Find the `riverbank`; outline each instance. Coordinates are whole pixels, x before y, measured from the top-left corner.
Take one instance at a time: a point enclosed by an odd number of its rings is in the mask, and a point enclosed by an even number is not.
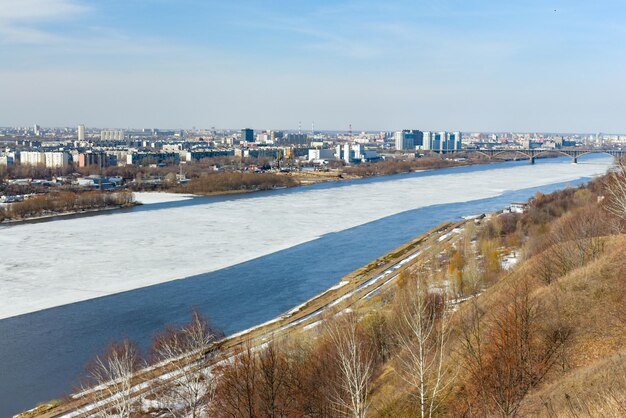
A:
[[[0,221],[0,225],[15,225],[23,223],[28,223],[34,221],[40,221],[66,217],[74,215],[91,214],[95,214],[101,212],[108,212],[121,209],[129,208],[141,205],[143,204],[139,202],[134,202],[131,204],[112,206],[108,206],[100,208],[78,210],[72,211],[58,212],[18,219],[7,219]]]
[[[189,184],[166,191],[191,194],[198,196],[213,196],[245,194],[263,191],[297,187],[323,183],[362,179],[415,172],[493,163],[494,161],[482,159],[475,159],[460,161],[429,158],[428,161],[422,162],[422,158],[410,161],[394,161],[369,163],[348,167],[315,171],[293,171],[270,173],[258,173],[242,174],[241,178],[252,175],[262,176],[260,175],[272,176],[279,184],[270,187],[250,188],[239,188],[227,190],[211,191],[193,191]],[[210,184],[211,175],[203,180]],[[225,175],[242,173],[221,173]],[[278,179],[285,178],[287,181],[283,182]]]
[[[24,196],[18,201],[0,206],[0,221],[31,221],[37,219],[45,219],[57,216],[67,216],[71,214],[89,213],[104,210],[111,210],[115,208],[127,208],[135,205],[132,193],[125,190],[120,190],[109,192],[95,190],[85,191],[55,190],[55,191]]]

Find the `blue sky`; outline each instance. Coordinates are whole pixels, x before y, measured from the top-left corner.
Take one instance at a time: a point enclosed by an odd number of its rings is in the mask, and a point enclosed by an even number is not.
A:
[[[47,126],[84,124],[96,127],[242,127],[291,129],[314,122],[318,129],[346,129],[350,122],[355,130],[438,129],[473,131],[624,132],[626,101],[626,2],[617,0],[597,1],[517,0],[311,1],[83,0],[0,0],[0,126],[41,124]]]

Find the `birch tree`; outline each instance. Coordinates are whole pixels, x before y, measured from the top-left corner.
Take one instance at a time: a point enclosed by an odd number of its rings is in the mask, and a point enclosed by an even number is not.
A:
[[[340,411],[348,411],[347,415],[356,418],[361,418],[365,417],[369,404],[367,399],[369,392],[369,381],[371,377],[373,368],[373,352],[367,345],[359,328],[358,318],[355,313],[350,312],[332,319],[328,326],[328,335],[335,349],[335,359],[338,370],[338,391],[335,401]]]
[[[429,293],[427,283],[420,277],[413,276],[405,291],[398,295],[399,300],[397,306],[396,333],[397,341],[401,350],[395,368],[399,375],[415,390],[417,407],[420,417],[431,417],[440,409],[441,403],[453,380],[452,370],[448,369],[445,364],[446,356],[446,343],[448,338],[451,313],[446,308],[446,295]]]
[[[167,361],[174,368],[173,381],[166,384],[158,393],[161,405],[169,411],[172,416],[179,417],[197,417],[206,416],[215,396],[216,379],[211,371],[206,369],[206,358],[210,354],[210,347],[221,333],[212,328],[207,320],[198,312],[194,311],[190,322],[179,329],[169,328],[155,338],[152,350],[154,359],[159,362]]]
[[[92,416],[101,417],[114,417],[127,418],[131,416],[133,409],[139,400],[134,397],[133,388],[136,373],[143,364],[138,348],[134,343],[128,340],[124,340],[120,342],[112,342],[102,355],[98,355],[87,367],[88,379],[91,385],[84,390],[90,390],[97,394],[97,402],[92,403],[97,411]]]

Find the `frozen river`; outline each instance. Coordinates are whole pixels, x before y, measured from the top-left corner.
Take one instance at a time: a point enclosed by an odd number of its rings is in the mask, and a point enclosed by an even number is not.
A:
[[[495,168],[459,174],[453,170],[403,178],[392,181],[356,182],[329,188],[305,188],[283,193],[272,193],[231,200],[212,202],[208,199],[199,199],[207,204],[173,206],[157,210],[120,212],[97,217],[85,217],[58,221],[11,226],[0,230],[0,302],[0,319],[52,307],[152,285],[221,269],[263,256],[402,212],[433,205],[483,199],[500,195],[508,190],[530,188],[600,174],[607,170],[605,164],[553,164]]]
[[[341,276],[442,222],[475,213],[496,210],[514,201],[527,199],[538,190],[546,192],[572,184],[578,184],[605,172],[613,160],[609,158],[587,157],[578,164],[570,164],[568,159],[540,160],[533,167],[525,161],[433,171],[229,197],[188,198],[177,196],[175,201],[156,203],[114,213],[45,222],[0,227],[0,319],[0,360],[6,366],[0,374],[0,417],[67,392],[84,363],[110,339],[130,336],[145,345],[152,334],[168,322],[185,320],[191,307],[197,306],[229,334],[275,317],[337,282]]]

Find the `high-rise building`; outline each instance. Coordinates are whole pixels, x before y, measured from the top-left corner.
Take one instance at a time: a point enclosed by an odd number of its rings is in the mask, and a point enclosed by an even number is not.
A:
[[[20,164],[33,166],[44,165],[48,168],[63,168],[69,165],[69,154],[66,152],[51,152],[29,151],[24,151],[20,153]]]
[[[43,152],[35,151],[21,151],[20,154],[20,158],[19,160],[21,165],[28,165],[32,166],[45,165],[46,160],[45,159],[45,155]]]
[[[69,162],[69,154],[66,152],[45,152],[45,164],[47,168],[64,168],[68,166]]]
[[[112,165],[111,162],[112,158],[103,151],[89,151],[84,153],[79,154],[78,159],[78,166],[81,167],[93,166],[106,167]]]
[[[404,131],[394,133],[395,144],[396,150],[415,150],[416,147],[421,147],[423,144],[424,133],[418,130],[402,130]]]
[[[123,140],[127,138],[125,131],[121,130],[104,130],[102,131],[101,132],[101,139],[102,141],[111,140],[115,140],[119,141]]]
[[[241,130],[241,137],[242,141],[248,142],[250,143],[254,142],[254,130],[249,128],[246,128]]]
[[[451,138],[453,142],[453,149],[456,150],[461,150],[462,148],[462,136],[461,132],[456,131],[458,132],[454,132],[451,134]]]
[[[443,131],[439,132],[423,132],[423,145],[422,149],[441,152],[450,151],[457,151],[462,149],[462,140],[461,142],[462,134],[459,132],[448,132]]]
[[[82,125],[78,125],[77,131],[77,135],[78,141],[84,141],[85,139],[85,126],[81,124]]]
[[[429,131],[423,133],[423,150],[441,151],[442,133],[440,132],[427,132]],[[443,138],[445,141],[445,131]]]

